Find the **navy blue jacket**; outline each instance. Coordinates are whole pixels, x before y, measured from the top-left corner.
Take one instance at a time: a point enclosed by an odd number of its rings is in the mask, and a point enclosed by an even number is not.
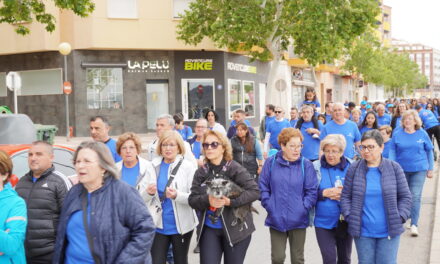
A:
[[[99,258],[101,263],[150,263],[150,251],[154,237],[155,231],[155,227],[151,216],[149,212],[137,190],[122,181],[107,176],[103,186],[99,189],[91,193],[90,215],[89,230],[94,240],[94,252]],[[70,217],[73,213],[82,209],[82,198],[87,195],[87,191],[82,184],[76,184],[69,192],[65,198],[59,223],[54,255],[53,259],[53,263],[64,263],[65,252],[67,244],[66,228]]]
[[[387,218],[388,230],[389,237],[394,237],[399,235],[404,232],[403,223],[409,218],[412,201],[411,194],[403,171],[399,164],[387,159],[383,158],[378,168],[381,174],[381,182],[385,213]],[[366,187],[366,176],[368,169],[366,162],[363,158],[362,160],[354,162],[348,170],[346,175],[341,197],[341,211],[349,225],[348,232],[354,237],[361,237],[362,218]]]
[[[309,226],[309,212],[316,203],[318,185],[316,173],[312,163],[308,159],[303,158],[304,172],[302,176],[301,156],[297,161],[293,162],[286,161],[282,156],[281,150],[277,154],[267,159],[262,170],[259,183],[261,196],[261,203],[268,213],[265,223],[265,225],[282,232],[297,229],[305,228]],[[277,159],[273,162],[273,158]]]

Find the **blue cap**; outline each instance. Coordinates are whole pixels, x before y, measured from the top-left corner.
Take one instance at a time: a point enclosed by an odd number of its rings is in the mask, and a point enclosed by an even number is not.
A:
[[[371,109],[372,107],[369,103],[366,107],[366,109]]]
[[[392,103],[386,105],[387,108],[391,108],[394,107],[394,104],[390,104]]]
[[[367,101],[363,100],[363,102],[362,100],[360,104],[363,105],[367,105],[368,104]]]

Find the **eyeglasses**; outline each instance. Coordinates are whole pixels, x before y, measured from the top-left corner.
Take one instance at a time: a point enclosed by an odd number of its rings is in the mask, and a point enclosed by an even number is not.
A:
[[[131,151],[136,150],[136,147],[134,146],[130,146],[126,147],[128,146],[123,146],[122,148],[121,146],[121,151],[126,151],[130,150]]]
[[[324,152],[323,150],[324,154],[329,155],[337,155],[341,153],[340,151],[331,151],[325,150]]]
[[[360,151],[366,151],[368,149],[369,152],[374,150],[376,146],[374,145],[360,145],[359,147]]]
[[[282,111],[274,111],[275,115],[276,114],[282,113]]]
[[[162,144],[161,147],[164,148],[173,148],[177,146],[176,144]]]
[[[212,150],[213,149],[217,149],[220,144],[219,142],[213,142],[211,143],[203,143],[202,145],[203,149],[207,150],[207,148],[208,150],[210,146]]]
[[[299,145],[285,145],[286,148],[293,150],[299,150],[303,148],[303,144]]]
[[[207,128],[207,126],[197,126],[194,128],[199,129]]]

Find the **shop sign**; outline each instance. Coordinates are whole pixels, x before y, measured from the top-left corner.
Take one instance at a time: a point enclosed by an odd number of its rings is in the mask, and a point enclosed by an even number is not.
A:
[[[213,59],[185,59],[184,68],[185,71],[209,71],[213,70]]]
[[[137,73],[146,73],[150,72],[157,73],[168,73],[170,65],[168,60],[154,60],[134,61],[128,60],[127,64],[128,66],[128,72]]]
[[[257,72],[257,67],[255,66],[246,65],[237,63],[229,62],[227,64],[227,69],[231,71],[236,71],[250,73],[256,74]]]

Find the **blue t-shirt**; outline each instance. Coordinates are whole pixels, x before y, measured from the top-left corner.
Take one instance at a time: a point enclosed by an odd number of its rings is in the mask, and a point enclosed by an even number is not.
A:
[[[366,132],[373,129],[374,128],[370,128],[366,126],[362,126],[364,127],[359,128],[359,131],[362,136],[365,132]]]
[[[325,200],[321,200],[317,201],[316,206],[314,225],[317,227],[327,229],[332,229],[337,226],[337,225],[341,211],[339,201],[328,199],[330,198],[325,198]],[[321,192],[325,189],[335,187],[335,183],[337,175],[344,185],[345,176],[349,166],[348,162],[346,166],[343,171],[338,168],[323,168],[322,166],[320,170],[321,174],[321,181],[319,187],[319,191]]]
[[[275,120],[276,116],[265,116],[265,132],[267,129],[268,124]]]
[[[88,245],[88,242],[83,222],[83,212],[84,211],[80,210],[73,213],[68,220],[66,232],[68,242],[65,255],[65,264],[77,264],[88,263],[93,264],[94,262],[91,252]],[[88,205],[87,209],[88,213],[87,215],[88,219],[88,223],[90,221],[89,214],[90,210],[90,206]],[[89,204],[90,204],[90,192],[88,195]]]
[[[384,143],[384,149],[382,153],[382,155],[383,157],[388,159],[389,157],[389,153],[391,145],[391,138],[390,140]]]
[[[171,235],[178,234],[177,230],[172,202],[170,198],[166,198],[162,204],[162,213],[163,229],[157,228],[156,231],[157,232],[164,235]],[[166,163],[163,160],[160,166],[159,178],[158,176],[157,187],[159,197],[165,196],[165,188],[168,181],[168,176],[170,164]]]
[[[105,143],[110,150],[112,154],[112,156],[115,162],[116,163],[122,160],[122,159],[119,155],[116,150],[116,141],[113,139],[111,138],[106,142]]]
[[[326,122],[327,123],[331,121],[332,119],[332,115],[330,114],[325,114]]]
[[[195,141],[194,142],[192,145],[192,151],[196,159],[199,159],[201,154],[201,142]]]
[[[302,148],[301,153],[304,157],[310,160],[316,160],[319,158],[320,138],[313,138],[311,134],[310,134],[305,131],[309,128],[314,128],[312,120],[308,122],[304,122],[301,127],[301,132],[304,138],[303,142],[302,142],[305,147]],[[321,131],[323,126],[321,122],[319,120],[318,122],[318,130]]]
[[[138,161],[137,163],[134,167],[130,168],[127,168],[123,163],[122,165],[121,180],[134,187],[136,186],[137,180],[140,173],[139,174],[140,170],[139,163]]]
[[[315,105],[315,107],[321,107],[321,106],[318,100],[308,101],[309,100],[304,100],[301,105],[301,106],[303,105],[307,105],[305,104],[310,105]]]
[[[39,178],[32,177],[32,180],[34,184]]]
[[[268,127],[266,132],[269,133],[270,133],[270,137],[269,142],[271,144],[272,148],[277,148],[275,149],[281,150],[281,148],[278,143],[278,136],[284,128],[288,128],[291,127],[289,121],[286,120],[288,119],[284,119],[281,121],[275,120],[270,123]]]
[[[381,178],[382,175],[377,167],[369,167],[366,176],[366,186],[364,204],[362,212],[362,219],[361,236],[365,237],[378,238],[383,238],[388,236],[388,230],[387,221],[384,204],[382,193]]]
[[[223,226],[222,222],[221,217],[218,217],[214,224],[210,216],[213,216],[215,212],[208,209],[206,212],[205,220],[204,224],[209,227],[215,229],[222,229],[223,227]]]
[[[338,124],[332,120],[324,126],[321,132],[320,138],[323,139],[330,134],[340,134],[344,136],[346,140],[346,147],[344,152],[344,156],[352,159],[355,154],[355,143],[360,141],[361,137],[359,130],[356,124],[348,119],[342,126]]]
[[[379,115],[376,115],[378,124],[378,127],[385,125],[390,125],[391,123],[391,117],[390,115],[385,113],[381,118]]]
[[[298,121],[298,119],[292,119],[288,122],[290,122],[290,126],[293,128],[295,128]]]
[[[438,119],[435,116],[433,112],[429,110],[421,109],[419,113],[419,117],[420,117],[426,130],[428,129],[436,126],[439,125]]]
[[[185,141],[191,138],[193,134],[191,127],[184,125],[184,128],[180,130],[176,130],[182,137],[184,141]]]
[[[400,129],[394,133],[391,140],[390,151],[394,153],[396,161],[400,164],[402,168],[405,172],[409,172],[424,171],[429,169],[429,162],[427,153],[431,151],[433,147],[432,143],[426,131],[422,129],[417,130],[411,134],[407,133],[404,129]],[[394,155],[390,155],[390,157]]]

